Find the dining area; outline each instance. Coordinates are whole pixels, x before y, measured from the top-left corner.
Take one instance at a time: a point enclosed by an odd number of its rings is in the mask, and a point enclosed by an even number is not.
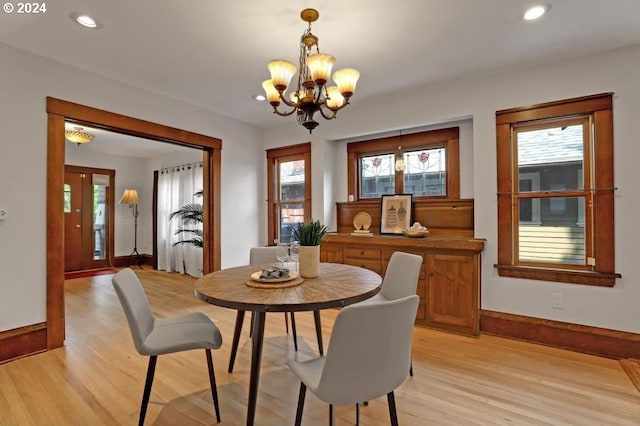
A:
[[[519,424],[539,424],[543,418],[548,424],[585,424],[585,418],[603,424],[636,424],[640,414],[637,391],[617,361],[482,333],[475,337],[419,326],[413,329],[411,360],[413,374],[394,390],[398,421],[400,425]],[[131,425],[139,423],[141,403],[149,357],[138,354],[122,307],[112,285],[113,274],[69,279],[65,285],[67,339],[64,347],[0,365],[0,424]],[[241,331],[233,373],[227,372],[238,311],[203,302],[194,295],[195,277],[146,268],[133,270],[142,284],[154,317],[169,318],[199,312],[210,318],[221,332],[222,343],[218,349],[211,350],[222,425],[242,425],[247,423],[252,347],[248,311]],[[297,334],[297,352],[290,327],[287,334],[282,312],[266,315],[254,424],[268,426],[295,425],[301,382],[288,363],[293,360],[303,362],[316,359],[319,354],[313,312],[297,311],[295,315]],[[217,424],[206,358],[204,350],[187,350],[159,356],[144,424],[157,426]],[[303,406],[302,425],[326,425],[329,421],[329,405],[308,389]],[[370,400],[359,411],[361,425],[386,426],[390,424],[388,400],[383,396]],[[321,310],[321,325],[325,354],[331,353],[331,338],[340,309]],[[335,405],[333,409],[337,425],[355,424],[356,404]]]
[[[215,420],[225,423],[215,376],[222,369],[218,360],[215,369],[211,352],[230,344],[228,374],[232,375],[235,367],[249,372],[246,400],[246,425],[267,424],[262,420],[258,409],[261,385],[270,389],[272,378],[262,376],[273,368],[263,358],[263,350],[270,342],[265,340],[266,313],[282,313],[291,315],[294,350],[287,350],[282,355],[291,371],[299,378],[298,405],[292,400],[288,409],[296,413],[295,424],[313,424],[302,420],[307,390],[328,404],[327,424],[335,424],[335,406],[352,405],[355,409],[354,417],[359,425],[360,405],[381,396],[387,396],[389,424],[399,425],[393,391],[409,376],[411,364],[411,344],[418,299],[415,289],[422,261],[420,256],[397,252],[389,265],[389,274],[384,278],[375,272],[359,267],[334,263],[319,263],[317,276],[301,278],[292,264],[290,276],[270,282],[262,272],[274,267],[278,262],[257,263],[253,256],[250,265],[228,268],[205,275],[194,282],[194,297],[213,306],[236,311],[232,340],[223,337],[215,319],[195,318],[197,311],[170,318],[155,318],[150,309],[141,284],[132,270],[127,268],[117,273],[112,280],[128,321],[136,348],[140,354],[150,357],[138,424],[143,424],[149,403],[158,356],[193,349],[205,349]],[[303,314],[308,318],[310,312],[316,333],[304,337],[304,350],[297,351],[300,333],[296,331],[295,314]],[[250,312],[249,336],[250,358],[238,353],[245,312]],[[330,335],[325,349],[321,318],[323,311],[336,321],[324,333]],[[143,314],[135,313],[135,309],[142,309]],[[146,317],[147,324],[139,324]],[[316,347],[309,345],[315,339]],[[157,346],[145,345],[150,341]]]

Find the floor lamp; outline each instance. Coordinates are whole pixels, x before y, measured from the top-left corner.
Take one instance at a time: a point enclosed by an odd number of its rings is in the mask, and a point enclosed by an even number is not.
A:
[[[138,195],[136,189],[125,189],[123,194],[119,202],[121,204],[128,204],[132,211],[134,218],[134,248],[129,257],[127,266],[131,265],[131,260],[135,255],[136,264],[141,267],[141,258],[139,253],[137,249],[137,220],[139,212],[137,207],[138,203]]]

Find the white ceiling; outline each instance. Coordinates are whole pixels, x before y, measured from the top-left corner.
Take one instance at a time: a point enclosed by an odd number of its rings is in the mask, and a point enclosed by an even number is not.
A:
[[[313,0],[219,0],[215,1],[155,0],[54,0],[46,3],[47,13],[38,15],[0,14],[0,42],[205,108],[265,128],[285,119],[274,116],[268,104],[254,101],[251,96],[262,92],[261,82],[269,76],[266,65],[270,59],[281,58],[297,62],[299,37],[307,26],[298,16],[305,6],[319,9],[320,19],[311,27],[319,38],[320,50],[336,56],[336,68],[354,67],[362,72],[352,104],[364,103],[376,96],[470,74],[475,75],[529,67],[640,43],[640,0],[548,0],[551,11],[538,22],[526,22],[520,17],[531,0]],[[68,16],[72,11],[90,14],[102,22],[102,30],[88,30],[72,22]]]
[[[75,130],[78,126],[82,129],[81,131],[93,135],[94,139],[89,143],[77,145],[78,144],[66,140],[66,150],[75,149],[80,149],[94,153],[101,153],[119,156],[136,157],[136,158],[147,159],[184,150],[193,149],[165,142],[151,140],[110,131],[99,128],[95,128],[70,122],[65,122],[65,130]]]

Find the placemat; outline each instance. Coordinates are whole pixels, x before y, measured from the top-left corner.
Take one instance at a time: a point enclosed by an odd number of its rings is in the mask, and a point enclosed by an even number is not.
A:
[[[305,280],[299,276],[292,280],[283,282],[271,283],[260,282],[252,280],[248,280],[245,284],[250,287],[256,288],[267,289],[278,289],[296,286],[302,283]]]

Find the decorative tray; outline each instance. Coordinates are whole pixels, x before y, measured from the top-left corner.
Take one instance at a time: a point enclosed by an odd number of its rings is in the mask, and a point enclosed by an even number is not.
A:
[[[295,272],[290,272],[285,276],[281,277],[265,278],[262,277],[264,271],[258,271],[251,274],[251,279],[254,281],[264,283],[280,283],[294,280],[294,279],[298,278],[298,274]]]
[[[280,277],[266,278],[263,275],[266,271],[258,271],[251,274],[251,280],[248,280],[245,284],[250,287],[257,288],[266,288],[270,289],[291,287],[296,286],[302,283],[305,280],[295,272],[291,272],[287,271],[287,276]]]
[[[405,230],[404,233],[405,236],[411,238],[422,238],[426,237],[429,232],[428,230],[424,231],[410,230]]]
[[[245,284],[250,287],[256,288],[267,289],[278,289],[292,287],[296,286],[302,283],[305,280],[301,277],[297,276],[296,278],[287,281],[281,282],[273,282],[273,280],[266,282],[259,282],[252,279],[247,281]]]

